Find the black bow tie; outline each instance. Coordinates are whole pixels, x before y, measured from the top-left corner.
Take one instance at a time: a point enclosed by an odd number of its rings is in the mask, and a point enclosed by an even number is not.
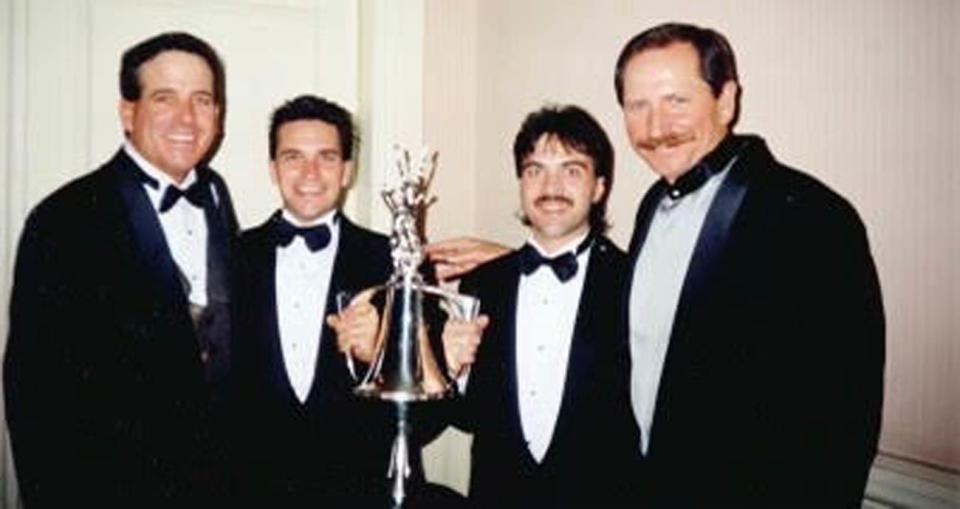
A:
[[[316,226],[304,228],[295,226],[286,220],[281,218],[278,222],[276,230],[276,238],[278,245],[284,247],[289,245],[293,241],[294,237],[299,236],[303,238],[311,252],[316,252],[326,247],[329,243],[331,239],[331,234],[330,229],[327,224],[323,223]]]
[[[210,194],[209,187],[198,181],[195,182],[184,191],[173,185],[168,185],[161,200],[159,209],[160,213],[164,213],[171,209],[181,198],[186,198],[187,201],[198,208],[204,208],[209,201]]]
[[[551,268],[559,281],[566,282],[575,276],[578,270],[577,256],[587,249],[591,244],[593,239],[593,235],[588,235],[586,239],[578,246],[576,253],[569,251],[559,256],[551,258],[544,257],[538,250],[528,243],[523,246],[520,251],[521,270],[524,275],[529,275],[536,271],[539,267],[545,264]]]
[[[682,175],[671,185],[667,185],[666,194],[675,201],[701,188],[709,178],[723,171],[729,162],[739,151],[742,144],[733,135],[728,135],[723,141],[691,169]]]
[[[180,198],[185,198],[193,205],[200,208],[204,208],[206,204],[211,202],[211,195],[209,191],[209,186],[203,184],[199,177],[187,190],[183,191],[173,185],[168,185],[161,199],[159,210],[160,213],[164,213],[171,209]],[[144,184],[154,189],[159,189],[159,182],[137,166],[135,174],[138,180]]]
[[[690,193],[699,189],[709,178],[713,174],[710,170],[710,166],[703,164],[698,164],[692,169],[680,176],[672,185],[668,185],[667,190],[667,195],[673,200],[678,200]]]

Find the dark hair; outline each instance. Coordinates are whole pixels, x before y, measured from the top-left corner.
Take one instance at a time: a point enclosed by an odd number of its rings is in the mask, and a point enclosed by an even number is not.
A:
[[[533,152],[538,141],[545,135],[556,138],[565,148],[586,154],[592,159],[595,176],[604,178],[605,188],[604,193],[600,200],[591,206],[589,220],[592,231],[603,233],[610,227],[606,217],[606,206],[612,188],[614,175],[614,151],[609,139],[600,124],[586,111],[576,105],[556,106],[551,105],[543,108],[528,115],[516,136],[513,148],[516,174],[518,178],[522,175],[524,160]]]
[[[617,60],[615,74],[615,87],[618,103],[623,107],[623,72],[629,61],[633,56],[647,50],[663,48],[675,43],[688,43],[694,47],[699,56],[701,77],[708,83],[715,97],[719,97],[726,82],[731,81],[738,83],[738,78],[733,50],[725,37],[714,30],[689,24],[675,23],[666,23],[648,29],[633,37],[623,48]]]
[[[299,120],[318,120],[333,125],[337,130],[339,139],[341,155],[346,162],[352,160],[354,155],[354,146],[359,144],[359,140],[355,132],[351,115],[346,109],[331,101],[312,95],[301,95],[284,103],[273,112],[269,131],[269,154],[271,161],[276,157],[278,131],[283,124]]]
[[[214,88],[214,99],[223,112],[225,104],[225,73],[223,63],[214,49],[205,41],[191,34],[184,32],[166,32],[145,40],[126,50],[122,55],[119,79],[120,93],[124,100],[131,101],[136,101],[140,99],[142,91],[139,75],[142,65],[162,53],[168,51],[181,51],[196,55],[206,62],[213,76]]]

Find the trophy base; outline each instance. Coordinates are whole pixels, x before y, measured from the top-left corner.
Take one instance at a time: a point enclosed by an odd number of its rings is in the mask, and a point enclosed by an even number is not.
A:
[[[364,384],[354,389],[354,394],[360,397],[402,403],[430,401],[442,400],[451,397],[453,392],[451,387],[447,387],[445,390],[429,392],[418,388],[412,390],[408,389],[390,389],[379,386],[375,384]]]

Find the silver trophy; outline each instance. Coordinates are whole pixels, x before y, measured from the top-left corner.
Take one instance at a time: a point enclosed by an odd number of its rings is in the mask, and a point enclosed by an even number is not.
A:
[[[360,396],[394,402],[398,421],[397,434],[393,444],[387,476],[392,480],[391,496],[396,507],[401,506],[406,495],[405,483],[410,474],[409,455],[409,403],[445,399],[453,394],[453,384],[438,366],[428,338],[424,315],[425,301],[435,299],[438,306],[457,319],[473,320],[479,312],[479,300],[473,297],[452,292],[436,286],[426,284],[418,270],[423,259],[420,227],[425,209],[435,200],[426,193],[437,165],[437,152],[424,148],[416,161],[412,161],[409,151],[394,145],[394,159],[400,182],[382,191],[382,196],[392,214],[391,253],[394,269],[392,277],[374,291],[382,294],[374,299],[381,303],[380,321],[375,341],[375,354],[368,371],[354,392]]]

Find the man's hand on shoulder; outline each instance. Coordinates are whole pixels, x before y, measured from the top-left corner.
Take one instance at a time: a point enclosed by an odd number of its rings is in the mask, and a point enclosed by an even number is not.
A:
[[[458,237],[429,244],[425,246],[425,251],[430,261],[435,264],[437,276],[442,282],[456,279],[469,272],[480,265],[511,252],[509,248],[491,241],[469,237]]]

